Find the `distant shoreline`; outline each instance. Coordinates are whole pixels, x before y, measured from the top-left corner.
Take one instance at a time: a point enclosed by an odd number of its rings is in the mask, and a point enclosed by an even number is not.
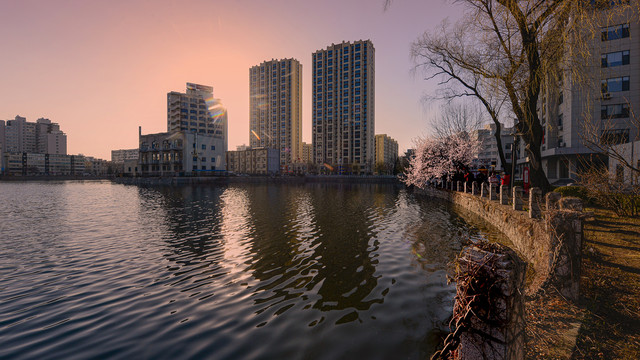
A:
[[[0,182],[7,181],[7,182],[22,181],[56,181],[79,180],[113,180],[115,176],[82,176],[66,175],[58,176],[46,175],[41,176],[0,176]]]
[[[243,183],[289,183],[293,184],[316,183],[400,183],[396,176],[368,176],[336,175],[306,175],[304,176],[223,176],[201,177],[145,177],[125,178],[127,177],[114,178],[113,181],[120,184],[135,185],[160,185],[171,186],[191,184],[220,184]]]

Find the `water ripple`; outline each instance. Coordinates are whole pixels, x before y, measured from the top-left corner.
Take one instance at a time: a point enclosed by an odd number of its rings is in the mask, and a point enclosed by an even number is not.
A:
[[[0,183],[0,202],[11,205],[0,208],[0,336],[3,340],[0,358],[188,358],[245,359],[422,358],[428,357],[445,330],[455,289],[446,282],[447,265],[458,251],[462,237],[486,236],[439,204],[421,202],[402,189],[389,185],[254,185],[221,187],[189,186],[174,188],[150,188],[116,185],[109,182]]]

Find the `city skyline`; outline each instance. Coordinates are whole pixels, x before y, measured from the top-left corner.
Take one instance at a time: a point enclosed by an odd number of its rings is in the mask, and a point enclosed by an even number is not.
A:
[[[399,141],[401,150],[412,146],[412,138],[427,131],[426,114],[422,102],[423,93],[433,93],[428,83],[411,74],[410,45],[420,34],[437,26],[455,7],[442,1],[435,11],[433,3],[417,0],[396,1],[385,11],[383,2],[329,2],[320,7],[308,2],[278,1],[266,5],[252,1],[224,1],[214,4],[198,1],[175,3],[166,1],[90,3],[71,1],[54,4],[42,1],[8,2],[0,15],[0,28],[7,36],[0,39],[0,47],[6,55],[0,61],[3,82],[0,86],[0,119],[9,120],[19,115],[28,119],[48,118],[64,127],[69,139],[68,151],[108,159],[111,150],[133,148],[137,145],[138,125],[147,133],[162,132],[166,127],[166,93],[184,88],[186,82],[211,85],[229,112],[229,149],[249,142],[249,82],[246,75],[250,67],[269,59],[296,58],[302,65],[302,141],[311,143],[311,57],[313,52],[332,43],[370,39],[376,45],[376,132],[387,133]]]

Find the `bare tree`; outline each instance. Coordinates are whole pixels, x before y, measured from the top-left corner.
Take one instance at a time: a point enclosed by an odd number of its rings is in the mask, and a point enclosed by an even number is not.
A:
[[[464,5],[466,11],[461,21],[453,25],[445,22],[438,31],[425,33],[413,46],[412,53],[417,62],[431,77],[440,79],[440,85],[448,88],[449,96],[475,96],[485,107],[494,122],[498,125],[500,104],[505,99],[517,121],[515,129],[524,142],[530,168],[530,178],[532,185],[547,190],[549,183],[542,167],[540,150],[543,138],[543,130],[538,111],[539,100],[543,83],[556,74],[558,69],[576,70],[574,80],[579,78],[579,72],[567,60],[576,59],[576,63],[588,57],[589,48],[586,44],[598,33],[603,20],[601,10],[620,12],[632,6],[624,2],[568,0],[458,0],[454,2]],[[496,139],[500,143],[498,132]]]
[[[497,129],[494,134],[497,144],[498,154],[507,171],[511,168],[505,158],[501,135],[503,120],[500,118],[505,118],[511,113],[503,108],[507,97],[497,91],[491,82],[486,80],[479,74],[460,66],[449,55],[448,48],[459,46],[464,42],[464,33],[463,28],[458,28],[456,32],[452,33],[453,41],[449,42],[450,38],[444,37],[435,37],[430,34],[426,33],[412,45],[412,57],[416,64],[416,68],[425,71],[427,80],[437,78],[441,79],[439,92],[432,98],[443,99],[449,102],[457,98],[471,97],[477,99],[484,108]],[[448,22],[444,21],[439,33],[444,34],[449,30]],[[438,127],[445,127],[442,123]]]
[[[429,119],[429,124],[433,132],[439,137],[444,137],[463,132],[469,134],[481,128],[485,121],[483,112],[475,106],[469,102],[454,102],[450,101],[440,106],[440,111]]]

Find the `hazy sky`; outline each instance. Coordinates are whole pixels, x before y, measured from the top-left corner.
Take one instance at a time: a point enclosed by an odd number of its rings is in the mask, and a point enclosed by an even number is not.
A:
[[[214,86],[214,97],[220,98],[228,109],[229,127],[229,150],[249,141],[249,68],[266,60],[294,57],[303,64],[303,141],[311,142],[311,53],[332,43],[370,39],[376,49],[376,133],[385,133],[398,140],[401,151],[411,146],[415,136],[426,133],[428,115],[420,99],[424,93],[434,91],[420,77],[411,74],[410,43],[425,31],[433,29],[449,14],[455,14],[453,5],[442,0],[395,0],[388,10],[384,12],[384,0],[205,0],[199,1],[177,0],[0,0],[0,119],[9,120],[20,114],[32,122],[42,116],[60,124],[68,139],[68,153],[90,155],[109,160],[111,149],[137,148],[139,124],[143,133],[166,132],[166,93],[170,91],[184,92],[186,81]]]

